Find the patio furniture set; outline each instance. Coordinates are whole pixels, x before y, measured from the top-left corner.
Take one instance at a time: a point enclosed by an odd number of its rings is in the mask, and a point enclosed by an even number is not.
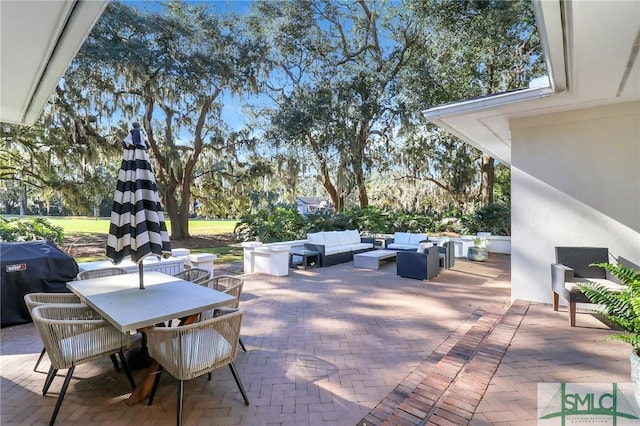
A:
[[[38,366],[45,353],[49,355],[51,366],[43,387],[43,396],[47,392],[59,369],[69,369],[66,376],[50,421],[54,425],[76,365],[109,355],[116,369],[120,368],[115,355],[119,355],[122,366],[134,391],[127,402],[132,405],[148,398],[151,406],[163,369],[178,379],[177,424],[182,423],[182,408],[183,382],[207,374],[210,381],[212,371],[228,365],[246,404],[250,404],[233,361],[236,357],[243,314],[239,306],[243,280],[237,277],[221,276],[211,278],[208,270],[191,268],[173,276],[158,272],[147,272],[144,277],[146,286],[143,290],[137,287],[138,275],[111,271],[113,275],[95,274],[101,276],[93,278],[81,276],[79,280],[67,282],[67,287],[73,293],[33,293],[25,295],[24,299],[44,347],[34,369]],[[142,344],[152,358],[144,379],[136,384],[131,374],[125,350],[130,348],[132,333],[142,332]],[[170,326],[174,319],[179,319],[179,326]]]
[[[405,233],[398,232],[394,234],[394,238],[383,239],[381,249],[375,249],[375,238],[361,237],[357,230],[329,231],[308,234],[308,242],[304,244],[304,249],[294,249],[290,251],[290,267],[301,265],[305,270],[309,267],[323,267],[353,261],[354,268],[379,269],[382,262],[397,260],[397,274],[403,277],[416,279],[427,280],[433,278],[443,269],[447,269],[455,265],[455,256],[452,244],[447,241],[441,241],[439,246],[429,241],[427,234]],[[297,257],[301,258],[300,262],[293,261]]]

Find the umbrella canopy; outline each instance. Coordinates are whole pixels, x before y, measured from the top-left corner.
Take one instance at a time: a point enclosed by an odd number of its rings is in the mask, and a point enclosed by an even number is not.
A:
[[[117,187],[114,196],[109,234],[107,240],[106,256],[117,264],[129,255],[132,261],[139,264],[140,274],[140,289],[144,288],[142,272],[142,261],[146,256],[169,257],[171,253],[170,243],[160,203],[155,179],[147,152],[146,137],[135,122],[133,128],[123,142],[123,160],[118,175]]]

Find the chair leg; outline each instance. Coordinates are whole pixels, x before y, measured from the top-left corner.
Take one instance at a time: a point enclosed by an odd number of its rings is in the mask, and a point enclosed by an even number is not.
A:
[[[233,376],[245,401],[245,405],[249,406],[249,401],[241,381],[236,369],[235,368],[234,364],[232,362],[228,364],[230,368]]]
[[[50,367],[43,387],[43,396],[45,396],[54,379],[56,375],[58,370],[52,367]]]
[[[37,372],[37,369],[44,356],[46,352],[46,348],[43,347],[43,348],[39,356],[38,360],[37,360],[33,369],[34,372]]]
[[[68,371],[63,384],[50,421],[50,426],[53,426],[56,418],[60,409],[62,402],[71,379],[75,366],[72,366]]]
[[[120,372],[120,367],[119,365],[116,357],[115,354],[111,354],[110,357],[111,360],[117,372]]]
[[[239,338],[239,343],[243,351],[244,352],[246,353],[247,351],[245,346],[241,338]]]
[[[179,380],[178,386],[177,405],[177,426],[181,426],[182,424],[182,417],[183,403],[182,398],[183,400],[184,381],[183,380]]]
[[[554,311],[558,311],[559,299],[559,295],[560,294],[553,292],[553,309]]]
[[[571,328],[572,327],[575,327],[576,317],[576,302],[569,302],[570,323]]]
[[[158,364],[158,368],[156,371],[156,376],[154,379],[154,381],[151,392],[150,391],[148,406],[151,406],[156,392],[158,387],[161,374],[162,370],[162,366]]]
[[[132,387],[132,389],[135,389],[135,382],[130,369],[126,360],[126,358],[122,349],[121,349],[118,354],[122,365],[128,380]]]

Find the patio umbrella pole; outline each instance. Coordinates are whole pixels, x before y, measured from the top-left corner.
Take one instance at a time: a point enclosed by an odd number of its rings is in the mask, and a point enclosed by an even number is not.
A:
[[[138,263],[139,269],[139,287],[142,291],[143,290],[145,289],[143,281],[143,265],[142,260]]]

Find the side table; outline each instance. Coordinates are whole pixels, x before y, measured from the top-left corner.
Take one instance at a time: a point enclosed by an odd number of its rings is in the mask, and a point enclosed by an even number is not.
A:
[[[319,263],[319,252],[314,250],[300,249],[295,250],[291,250],[289,254],[290,254],[290,267],[293,267],[299,264],[294,262],[293,261],[294,256],[302,257],[302,265],[304,270],[307,270],[308,266],[312,266],[309,264],[312,263],[316,268]]]

